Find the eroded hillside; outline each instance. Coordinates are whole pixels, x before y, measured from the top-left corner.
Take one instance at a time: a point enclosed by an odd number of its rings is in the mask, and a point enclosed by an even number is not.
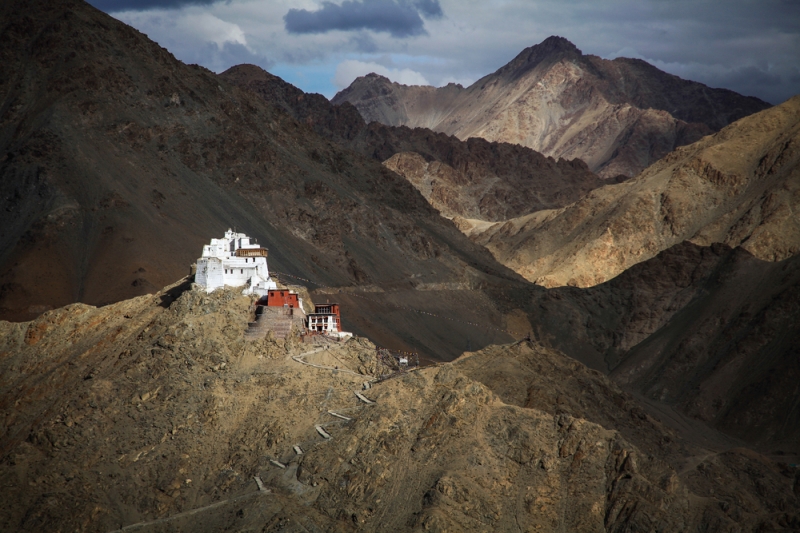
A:
[[[800,97],[794,97],[781,105],[740,120],[717,133],[689,146],[678,149],[632,180],[595,190],[574,204],[560,210],[546,211],[491,225],[460,220],[459,226],[476,241],[487,246],[499,260],[530,280],[548,287],[567,285],[586,287],[600,283],[684,240],[707,246],[713,243],[723,243],[732,247],[740,246],[761,260],[777,261],[792,257],[800,251],[800,101]]]
[[[374,122],[366,124],[353,106],[346,102],[334,106],[321,95],[306,93],[253,65],[238,65],[219,75],[225,80],[254,92],[267,101],[279,106],[320,135],[348,149],[377,160],[404,177],[417,188],[432,206],[448,217],[458,216],[493,221],[503,220],[541,210],[562,207],[574,202],[605,183],[580,160],[554,159],[519,145],[491,142],[475,137],[462,142],[455,137],[422,128],[394,127]]]
[[[185,282],[159,293],[100,308],[78,304],[48,312],[31,323],[0,323],[1,398],[5,418],[1,467],[9,490],[0,507],[0,523],[5,530],[67,530],[108,531],[135,524],[140,531],[212,531],[227,529],[354,531],[551,529],[564,526],[574,531],[657,529],[664,531],[732,530],[798,526],[798,474],[751,452],[703,450],[687,443],[644,412],[633,399],[602,376],[552,350],[529,343],[493,347],[444,365],[424,369],[362,389],[374,367],[374,346],[363,338],[320,350],[296,340],[246,342],[241,338],[249,316],[250,299],[231,291],[197,292]],[[361,391],[373,404],[361,402],[353,391]],[[257,475],[266,489],[258,491]]]

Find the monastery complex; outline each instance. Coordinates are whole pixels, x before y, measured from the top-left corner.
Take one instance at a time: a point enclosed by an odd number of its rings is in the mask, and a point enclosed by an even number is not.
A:
[[[331,337],[346,338],[353,334],[342,331],[339,305],[335,303],[316,305],[313,313],[306,314],[303,308],[303,301],[295,291],[288,289],[279,289],[276,282],[270,277],[267,262],[268,250],[243,233],[237,233],[229,229],[222,239],[211,239],[210,244],[204,246],[202,255],[196,262],[195,283],[209,293],[219,288],[230,287],[243,287],[242,294],[259,296],[255,311],[255,321],[251,322],[247,334],[248,339],[263,338],[269,330],[278,338],[285,338],[295,326],[304,336],[325,335]]]
[[[202,255],[197,261],[197,268],[195,282],[204,287],[208,293],[225,286],[245,286],[243,294],[255,294],[259,296],[266,296],[269,289],[276,289],[278,285],[270,278],[267,263],[268,250],[251,241],[249,237],[242,233],[236,233],[229,229],[222,239],[212,239],[210,244],[203,247]]]

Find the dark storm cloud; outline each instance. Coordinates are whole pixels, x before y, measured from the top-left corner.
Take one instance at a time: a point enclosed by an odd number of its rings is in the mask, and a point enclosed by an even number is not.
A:
[[[800,71],[795,71],[794,75],[790,72],[784,72],[780,74],[769,72],[762,68],[752,65],[733,69],[719,74],[703,77],[702,73],[698,73],[694,78],[705,83],[710,86],[727,88],[744,95],[758,97],[772,104],[779,104],[794,95],[800,93]]]
[[[340,6],[331,2],[323,2],[321,8],[315,11],[292,9],[284,16],[285,27],[288,32],[296,34],[312,33],[323,33],[334,30],[369,30],[388,33],[395,37],[403,37],[426,34],[422,17],[439,18],[443,16],[439,0],[345,0]]]
[[[418,9],[422,14],[428,18],[438,18],[443,16],[442,10],[438,0],[417,0],[412,3],[418,8]]]
[[[134,11],[143,11],[151,9],[172,9],[190,5],[209,5],[221,0],[88,0],[89,4],[105,12]]]
[[[366,32],[361,32],[350,37],[350,42],[358,52],[370,54],[374,53],[378,51],[378,46],[374,39]]]

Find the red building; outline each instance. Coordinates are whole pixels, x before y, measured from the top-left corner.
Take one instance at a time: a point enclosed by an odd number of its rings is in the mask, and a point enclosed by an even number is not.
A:
[[[300,304],[298,294],[292,290],[284,289],[273,289],[268,291],[267,298],[267,307],[279,307],[300,308]]]

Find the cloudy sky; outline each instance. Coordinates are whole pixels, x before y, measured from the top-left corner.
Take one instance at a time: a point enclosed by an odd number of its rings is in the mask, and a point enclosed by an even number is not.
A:
[[[611,59],[620,56],[641,58],[668,72],[716,87],[724,87],[777,104],[800,91],[800,0],[524,0],[88,0],[91,4],[142,31],[186,63],[198,63],[218,73],[238,63],[254,63],[308,92],[319,92],[330,98],[358,76],[374,71],[400,83],[442,85],[452,81],[466,86],[508,62],[522,50],[554,34],[566,37],[585,53]]]

